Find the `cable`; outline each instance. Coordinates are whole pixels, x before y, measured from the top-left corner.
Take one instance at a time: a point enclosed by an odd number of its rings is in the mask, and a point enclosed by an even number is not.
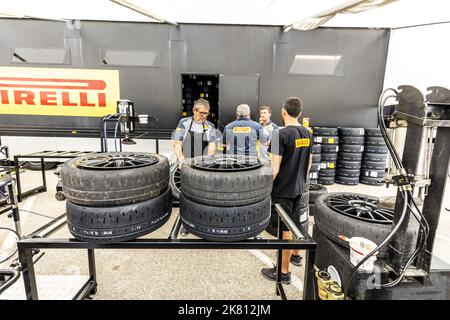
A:
[[[399,220],[396,225],[386,238],[383,241],[383,242],[374,249],[368,254],[353,268],[351,273],[349,277],[346,281],[344,287],[344,297],[347,297],[347,294],[350,282],[356,272],[361,265],[382,248],[386,245],[395,233],[396,233],[404,219],[406,215],[408,202],[406,201],[405,200],[403,208],[402,213]],[[405,197],[408,197],[407,193],[405,191]]]
[[[117,130],[119,125],[119,121],[118,120],[115,126],[114,136],[114,140],[115,150],[116,152],[118,151],[117,148]]]
[[[103,122],[104,120],[103,125],[103,132],[104,140],[103,138],[104,147],[104,151],[107,152],[108,152],[107,141],[107,137],[106,122],[107,124],[106,120],[110,118],[108,117],[111,115],[107,115],[109,116],[104,117]]]
[[[7,261],[17,254],[18,250],[16,249],[15,249],[12,254],[6,257],[6,258],[1,261],[0,260],[0,264],[1,264]]]
[[[414,199],[411,191],[409,191],[412,202],[420,217],[420,222],[417,218],[418,221],[421,225],[424,231],[423,242],[420,248],[420,250],[424,250],[426,246],[428,240],[430,229],[428,222],[423,214],[419,208],[417,204]]]
[[[408,260],[399,276],[394,281],[384,284],[380,285],[380,288],[388,288],[396,286],[403,279],[405,274],[407,270],[418,254],[423,248],[423,247],[426,243],[425,238],[424,239],[422,245],[417,247],[415,251],[413,252]],[[427,235],[426,238],[428,237]]]
[[[122,116],[123,115],[119,115],[119,117],[118,117],[116,125],[115,124],[114,139],[115,151],[118,152],[117,147],[117,135],[118,129]]]
[[[426,225],[429,231],[429,225],[427,221],[423,215],[420,209],[419,209],[417,204],[413,197],[412,198],[412,202],[414,205],[416,209],[420,215]],[[412,195],[411,191],[409,191],[411,194]]]
[[[412,192],[409,190],[404,193],[409,196],[419,216],[418,218],[410,205],[407,197],[404,197],[404,201],[408,204],[408,208],[420,225],[420,226],[424,233],[424,235],[422,239],[422,243],[417,246],[416,250],[412,253],[405,266],[403,270],[397,279],[392,282],[385,284],[381,285],[381,287],[392,287],[399,283],[403,278],[408,268],[419,252],[425,248],[428,239],[429,233],[429,225],[426,219],[423,215],[421,211],[418,207],[414,199]],[[378,110],[378,121],[380,128],[381,132],[386,143],[392,156],[396,166],[400,174],[406,174],[406,172],[401,161],[401,159],[386,132],[386,127],[383,120],[384,109],[384,105],[388,98],[395,97],[391,95],[384,98],[382,98],[387,91],[392,91],[397,94],[397,90],[389,88],[384,91],[380,97],[379,101]]]
[[[384,113],[383,111],[385,102],[390,98],[394,98],[398,95],[398,91],[392,88],[386,88],[380,96],[378,106],[378,123],[383,137],[392,155],[395,160],[397,168],[403,168],[403,166],[399,156],[386,132],[387,130],[386,126],[385,125],[383,117]],[[387,91],[393,91],[395,95],[390,95],[386,97],[383,100],[383,97]]]
[[[396,96],[389,95],[383,99],[384,94],[389,91],[393,91],[396,95],[399,93],[393,88],[387,88],[382,94],[379,99],[378,112],[378,121],[380,126],[381,132],[388,147],[392,154],[393,158],[396,163],[396,167],[402,171],[401,173],[406,174],[401,159],[386,132],[386,127],[382,118],[384,113],[383,111],[385,102],[390,98]],[[424,221],[425,227],[420,220],[415,216],[421,226],[426,234],[426,240],[429,233],[429,227],[428,223],[426,219],[421,212],[416,203],[413,196],[412,192],[408,191],[411,201],[414,205],[423,223]],[[410,208],[412,213],[414,214],[414,211]]]
[[[403,278],[406,271],[419,252],[425,247],[429,233],[429,227],[428,223],[416,204],[411,191],[404,189],[400,192],[404,199],[403,207],[401,215],[396,225],[380,245],[379,245],[367,255],[353,268],[350,275],[346,281],[344,288],[344,296],[347,297],[350,282],[356,272],[360,266],[389,242],[389,241],[398,230],[403,222],[409,209],[412,213],[415,219],[419,222],[420,226],[424,232],[424,236],[422,242],[410,256],[403,270],[397,279],[389,283],[381,285],[381,287],[391,287],[397,285]],[[387,129],[385,125],[383,117],[384,113],[384,105],[389,98],[396,98],[398,91],[392,88],[387,88],[380,96],[377,111],[377,118],[381,133],[391,155],[398,174],[406,175],[406,172],[399,155],[387,133]],[[409,203],[409,196],[414,205],[419,217],[416,216]],[[395,95],[383,96],[389,91],[393,91]]]
[[[13,257],[18,251],[19,250],[15,249],[12,254],[11,254],[4,259],[0,261],[0,265],[1,264],[7,261]],[[20,241],[20,235],[15,230],[8,228],[4,227],[0,227],[0,230],[5,230],[14,233],[18,238]]]
[[[49,216],[39,213],[27,210],[21,209],[18,210],[20,211],[27,212],[33,214],[43,217],[48,218],[53,220],[54,219],[56,218]]]
[[[103,118],[104,124],[103,122],[104,139],[104,146],[105,152],[108,152],[107,139],[107,124],[106,120],[107,120],[118,114],[109,114]]]
[[[384,98],[385,99],[382,98],[385,92],[389,90],[393,90],[395,89],[387,88],[380,97],[379,101],[378,110],[378,124],[380,128],[381,133],[389,150],[397,168],[398,169],[403,169],[403,165],[401,161],[401,159],[396,150],[390,138],[387,134],[387,129],[384,122],[383,115],[383,107],[385,102],[390,98],[394,98],[397,96],[391,95],[390,95]]]
[[[9,231],[13,233],[20,239],[20,236],[17,231],[14,230],[6,227],[0,227],[0,230],[4,230]]]
[[[103,119],[104,123],[103,123],[104,139],[103,141],[104,145],[104,151],[107,152],[108,152],[107,141],[107,135],[106,124],[106,120],[109,119],[109,115],[107,116]]]
[[[389,288],[394,286],[398,284],[403,278],[406,272],[410,265],[414,260],[417,256],[420,251],[423,250],[427,242],[428,237],[429,233],[429,226],[426,220],[423,216],[413,198],[411,191],[407,191],[418,212],[421,219],[419,219],[414,213],[413,215],[419,223],[424,230],[425,235],[422,240],[422,242],[411,255],[407,261],[402,271],[398,277],[394,281],[384,284],[380,285],[380,288]],[[413,210],[408,203],[408,206],[413,213]]]
[[[403,166],[401,159],[386,132],[386,128],[385,124],[383,120],[384,110],[384,105],[387,100],[392,97],[397,97],[390,95],[383,98],[384,94],[389,91],[393,91],[396,95],[397,93],[396,89],[391,88],[387,88],[380,97],[379,101],[378,110],[378,121],[380,128],[382,134],[387,146],[389,149],[399,173],[406,174],[406,172]],[[420,219],[416,216],[414,212],[408,202],[408,206],[416,219],[419,223],[425,234],[424,243],[420,247],[424,247],[429,231],[429,226],[414,200],[413,195],[411,191],[407,191],[409,196],[414,204],[416,209],[419,213]],[[425,220],[425,225],[421,222]],[[409,258],[413,258],[414,254]],[[404,201],[408,201],[405,198]]]

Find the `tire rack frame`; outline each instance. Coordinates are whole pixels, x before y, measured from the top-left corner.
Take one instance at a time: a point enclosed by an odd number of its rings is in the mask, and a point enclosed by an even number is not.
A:
[[[97,280],[95,262],[95,249],[203,249],[207,250],[216,249],[268,249],[277,250],[277,279],[275,283],[276,294],[283,300],[287,300],[281,281],[281,269],[282,249],[295,249],[306,250],[303,294],[303,298],[308,297],[315,297],[314,272],[314,266],[316,243],[308,233],[300,225],[297,227],[280,205],[274,204],[279,217],[278,240],[252,239],[235,242],[226,242],[208,241],[200,239],[177,239],[181,223],[178,215],[175,221],[168,239],[138,239],[126,242],[107,244],[102,244],[83,242],[73,239],[28,238],[18,241],[18,251],[27,300],[35,300],[39,299],[33,260],[33,249],[86,249],[88,254],[89,278],[73,298],[81,300],[97,292]],[[281,240],[283,224],[293,232],[294,240]],[[311,280],[312,285],[308,285]]]
[[[16,175],[17,195],[18,201],[21,203],[22,199],[35,193],[47,191],[46,178],[44,159],[69,159],[81,156],[92,154],[101,153],[94,151],[56,151],[43,151],[26,154],[18,155],[14,156],[15,171]],[[22,190],[20,176],[20,168],[19,159],[40,159],[41,166],[42,180],[42,185],[36,187],[24,192]]]
[[[9,176],[9,179],[6,180],[5,187],[7,190],[7,194],[8,198],[4,202],[0,204],[0,215],[7,213],[9,213],[8,217],[12,217],[14,222],[16,232],[21,238],[22,232],[20,221],[20,215],[18,205],[18,201],[15,192],[15,185],[14,187],[15,182],[13,178]]]

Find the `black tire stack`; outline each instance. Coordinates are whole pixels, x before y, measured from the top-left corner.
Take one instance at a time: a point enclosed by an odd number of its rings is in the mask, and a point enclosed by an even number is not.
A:
[[[244,240],[257,235],[263,231],[269,224],[271,209],[272,172],[270,163],[260,163],[258,159],[227,155],[218,157],[198,157],[184,163],[181,168],[181,179],[182,185],[180,199],[180,217],[183,224],[190,233],[206,240],[219,241],[237,241]]]
[[[314,144],[313,146],[312,153],[313,151],[312,158],[312,164],[309,177],[310,179],[310,184],[317,184],[317,179],[318,179],[321,161],[321,145],[319,144]]]
[[[310,194],[309,190],[310,182],[307,180],[305,185],[304,192],[301,196],[300,200],[301,206],[300,204],[299,222],[303,229],[307,232],[308,232],[309,221],[310,211]],[[294,223],[296,222],[295,220]]]
[[[124,153],[113,152],[74,158],[63,164],[61,171],[61,179],[63,191],[68,200],[66,206],[68,227],[73,236],[79,240],[97,243],[106,243],[128,241],[149,233],[159,228],[169,219],[172,208],[172,195],[171,190],[168,186],[169,174],[169,163],[167,158],[156,154],[142,153]]]
[[[388,150],[379,128],[370,128],[365,130],[365,147],[363,157],[360,179],[360,183],[371,185],[380,186],[384,184],[385,169],[387,164]]]
[[[309,187],[309,214],[310,216],[314,216],[316,211],[315,203],[316,199],[324,194],[328,193],[328,191],[326,187],[318,184],[310,184]]]
[[[321,160],[319,173],[317,181],[319,184],[326,185],[330,185],[334,184],[335,180],[336,165],[338,156],[339,145],[338,128],[318,127],[313,127],[313,142],[321,145]]]
[[[339,146],[339,153],[335,181],[340,184],[347,185],[357,185],[359,182],[361,170],[361,164],[364,148],[364,128],[349,128],[342,127],[338,128],[340,145]]]

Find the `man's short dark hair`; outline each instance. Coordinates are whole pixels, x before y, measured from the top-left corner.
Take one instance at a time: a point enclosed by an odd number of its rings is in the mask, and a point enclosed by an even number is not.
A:
[[[259,108],[259,112],[261,112],[262,110],[266,110],[270,113],[268,114],[272,114],[272,108],[269,106],[262,106]]]
[[[286,111],[291,117],[296,118],[300,115],[303,109],[303,102],[300,98],[296,97],[291,97],[287,98],[283,106],[283,107]]]

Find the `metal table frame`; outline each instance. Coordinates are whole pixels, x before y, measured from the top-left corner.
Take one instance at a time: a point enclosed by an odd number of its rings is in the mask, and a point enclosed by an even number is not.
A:
[[[17,197],[19,202],[21,202],[23,198],[38,192],[44,192],[47,190],[45,170],[44,159],[69,159],[90,154],[101,153],[94,151],[42,151],[28,154],[19,155],[15,155],[14,158],[16,176],[17,190]],[[22,192],[21,182],[20,177],[20,168],[19,159],[40,159],[42,176],[42,182],[43,184],[30,190]]]
[[[18,251],[27,300],[35,300],[39,299],[33,262],[33,249],[87,249],[89,269],[89,279],[79,290],[73,299],[82,299],[97,292],[97,282],[95,262],[95,249],[203,249],[207,250],[216,249],[274,249],[278,250],[276,292],[283,300],[287,300],[281,281],[281,269],[282,249],[295,249],[306,250],[305,260],[305,272],[303,292],[303,297],[316,297],[314,292],[307,294],[307,290],[315,291],[315,285],[307,285],[311,280],[314,284],[314,266],[316,243],[312,238],[301,226],[297,227],[280,206],[276,203],[275,207],[279,215],[279,239],[270,240],[260,239],[252,239],[235,242],[225,242],[207,241],[200,239],[177,239],[181,223],[178,215],[168,239],[138,239],[126,242],[107,244],[102,244],[83,242],[73,239],[63,239],[31,238],[18,241]],[[281,240],[282,227],[285,223],[292,232],[296,240]]]

